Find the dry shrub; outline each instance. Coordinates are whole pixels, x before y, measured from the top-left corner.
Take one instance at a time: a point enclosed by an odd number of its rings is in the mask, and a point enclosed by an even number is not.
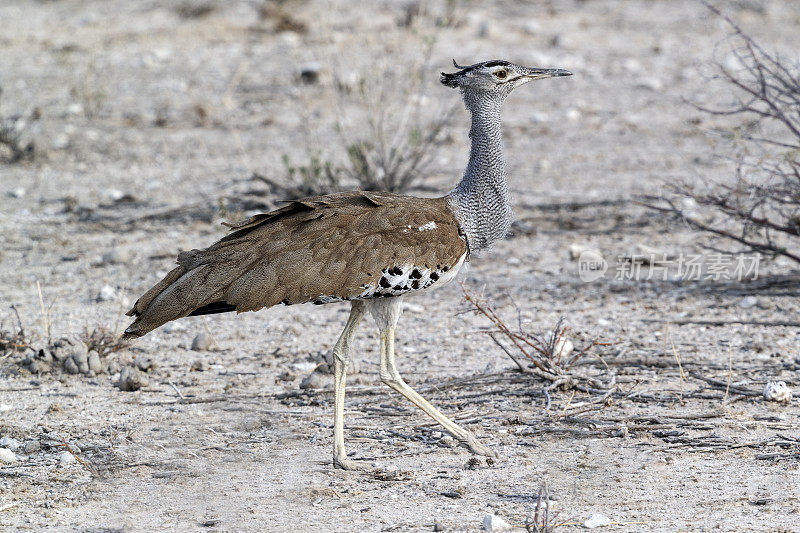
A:
[[[565,323],[565,318],[560,318],[552,331],[548,333],[532,333],[525,330],[518,310],[518,326],[515,331],[502,319],[489,302],[470,293],[462,286],[464,296],[476,312],[482,315],[492,323],[493,327],[483,330],[514,362],[522,372],[531,373],[550,382],[546,390],[553,390],[560,387],[565,390],[575,389],[591,393],[609,395],[616,390],[615,380],[613,376],[606,382],[576,370],[573,366],[596,346],[605,346],[611,344],[594,339],[581,349],[575,349],[567,337],[570,329]]]
[[[339,118],[335,126],[338,138],[331,148],[327,142],[325,149],[317,148],[315,142],[308,140],[306,153],[297,164],[286,153],[283,157],[285,174],[281,179],[274,179],[262,173],[254,173],[253,178],[263,182],[284,199],[293,199],[354,189],[374,191],[405,192],[414,189],[425,189],[420,182],[446,140],[445,129],[450,122],[455,106],[429,114],[420,103],[424,98],[425,81],[431,78],[430,55],[433,41],[429,41],[419,64],[403,68],[394,63],[376,65],[362,78],[353,84],[334,83],[331,105]],[[366,114],[363,120],[348,119],[355,108]],[[305,129],[310,137],[314,128],[308,125]]]
[[[800,231],[800,65],[765,50],[728,17],[713,6],[706,4],[713,13],[727,22],[733,31],[730,36],[731,52],[727,61],[717,60],[715,79],[730,89],[733,102],[727,106],[717,107],[694,104],[697,109],[710,114],[742,117],[742,123],[737,127],[721,133],[733,152],[735,170],[731,179],[718,182],[707,181],[700,186],[686,182],[669,185],[669,195],[649,207],[680,217],[695,229],[737,242],[746,249],[772,256],[783,256],[800,263],[799,243]]]

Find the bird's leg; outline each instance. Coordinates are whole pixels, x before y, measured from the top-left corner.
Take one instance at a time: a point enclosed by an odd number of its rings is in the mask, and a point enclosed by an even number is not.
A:
[[[492,450],[480,443],[472,433],[456,424],[444,415],[409,386],[401,377],[395,363],[394,342],[394,328],[391,327],[380,332],[381,344],[380,377],[383,382],[404,396],[440,424],[465,447],[475,454],[493,457],[498,456]]]
[[[352,339],[365,312],[364,302],[354,300],[348,320],[333,350],[334,376],[334,405],[335,409],[334,418],[334,449],[333,460],[334,466],[346,470],[363,469],[364,467],[347,458],[344,443],[343,427],[344,421],[344,406],[346,373],[349,365]]]

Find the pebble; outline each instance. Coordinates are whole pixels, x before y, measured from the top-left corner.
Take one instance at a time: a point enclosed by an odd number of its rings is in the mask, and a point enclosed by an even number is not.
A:
[[[140,355],[135,358],[134,363],[137,368],[142,371],[146,372],[156,367],[154,360],[150,357],[144,355]]]
[[[511,529],[511,525],[499,516],[491,514],[486,514],[483,519],[483,531],[502,531]]]
[[[9,193],[11,197],[16,198],[20,198],[24,197],[26,193],[26,189],[23,187],[18,187],[14,189]]]
[[[307,376],[300,382],[299,388],[304,390],[311,389],[320,389],[324,388],[324,384],[325,380],[321,374],[317,372],[313,372]]]
[[[30,440],[25,442],[23,446],[23,452],[27,454],[32,454],[37,452],[41,450],[41,443],[37,440]]]
[[[72,464],[76,462],[75,456],[71,452],[65,451],[58,455],[58,461],[61,466],[64,466]]]
[[[200,372],[208,370],[209,366],[205,361],[201,359],[198,359],[193,362],[191,369],[193,371],[200,371]]]
[[[739,301],[738,306],[742,308],[747,309],[755,306],[758,302],[755,296],[750,295],[743,298]]]
[[[645,89],[656,92],[662,91],[663,87],[663,83],[660,79],[653,77],[641,77],[637,83],[637,87]]]
[[[62,339],[55,340],[48,348],[49,352],[51,356],[60,361],[64,361],[71,355],[71,351],[73,347],[71,343],[66,339]]]
[[[137,369],[133,367],[124,367],[121,371],[119,381],[116,383],[118,388],[123,391],[135,391],[148,386],[149,382],[145,376]]]
[[[292,370],[296,372],[301,373],[308,372],[315,369],[319,363],[308,361],[302,361],[304,362],[295,363],[291,365]]]
[[[99,354],[95,351],[90,351],[88,358],[88,369],[96,374],[102,373],[102,363]]]
[[[13,438],[6,436],[0,439],[0,446],[8,449],[12,451],[16,451],[20,446],[20,442]]]
[[[79,372],[84,374],[88,373],[89,369],[88,360],[88,353],[86,352],[84,346],[84,350],[81,350],[74,352],[71,359],[72,359],[77,367]]]
[[[789,403],[792,399],[792,392],[784,381],[771,381],[766,384],[763,393],[763,397],[768,401],[783,403]]]
[[[570,108],[566,113],[566,118],[570,121],[576,121],[580,120],[581,116],[581,114],[579,110],[574,108]]]
[[[127,249],[123,250],[116,248],[107,252],[102,255],[101,260],[103,264],[114,264],[127,263],[131,261],[133,257],[131,250]]]
[[[198,333],[192,341],[191,350],[196,351],[208,351],[211,347],[213,342],[211,336],[206,333]]]
[[[316,61],[313,61],[300,65],[299,71],[300,75],[300,79],[303,83],[308,84],[312,84],[317,83],[321,69],[320,63]]]
[[[448,435],[443,435],[439,440],[440,444],[447,447],[452,447],[456,446],[457,442],[456,441],[452,436]]]
[[[18,459],[14,453],[10,450],[6,448],[0,448],[0,463],[9,463],[16,462]]]
[[[583,527],[590,529],[607,526],[611,524],[611,520],[606,516],[602,514],[596,513],[592,513],[586,521],[583,522]]]
[[[99,292],[96,297],[96,301],[108,301],[113,300],[116,296],[116,290],[109,285],[104,285]]]
[[[80,371],[78,366],[75,362],[74,359],[70,357],[64,362],[64,367],[67,372],[71,374],[78,374]]]

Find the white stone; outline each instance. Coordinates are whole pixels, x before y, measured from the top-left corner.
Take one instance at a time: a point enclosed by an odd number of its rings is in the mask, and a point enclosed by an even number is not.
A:
[[[311,362],[305,361],[303,362],[295,363],[290,366],[296,372],[305,373],[313,370],[317,367],[318,363],[316,362]]]
[[[583,527],[590,529],[607,526],[611,524],[611,520],[606,516],[602,514],[596,513],[592,513],[586,521],[583,522]]]
[[[500,517],[492,514],[486,514],[483,519],[483,531],[502,531],[511,529],[512,526]]]
[[[763,397],[768,401],[787,403],[792,400],[792,392],[788,387],[784,381],[771,381],[766,384],[763,393]]]
[[[97,301],[108,301],[113,300],[116,296],[116,292],[114,288],[109,285],[104,285],[99,292],[96,298]]]
[[[24,197],[26,193],[26,189],[23,187],[18,187],[16,188],[10,192],[10,196],[14,198],[20,198]]]
[[[0,463],[12,463],[18,460],[15,454],[10,450],[6,448],[0,448]]]
[[[64,466],[72,464],[76,462],[76,459],[74,455],[68,451],[64,451],[58,455],[58,461],[60,465]]]
[[[748,308],[754,307],[757,303],[757,299],[756,297],[751,295],[752,296],[747,296],[745,297],[738,303],[739,307],[747,309]]]

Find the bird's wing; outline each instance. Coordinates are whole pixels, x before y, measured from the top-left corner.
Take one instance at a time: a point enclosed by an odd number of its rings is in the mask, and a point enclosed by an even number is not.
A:
[[[445,198],[425,199],[387,193],[353,192],[301,199],[269,213],[255,215],[243,223],[231,225],[233,232],[205,250],[193,250],[179,255],[177,268],[139,300],[129,314],[139,317],[128,333],[141,335],[170,320],[187,315],[206,305],[224,302],[239,312],[254,310],[282,303],[325,302],[363,297],[399,294],[412,287],[421,275],[428,281],[462,262],[468,248]]]

